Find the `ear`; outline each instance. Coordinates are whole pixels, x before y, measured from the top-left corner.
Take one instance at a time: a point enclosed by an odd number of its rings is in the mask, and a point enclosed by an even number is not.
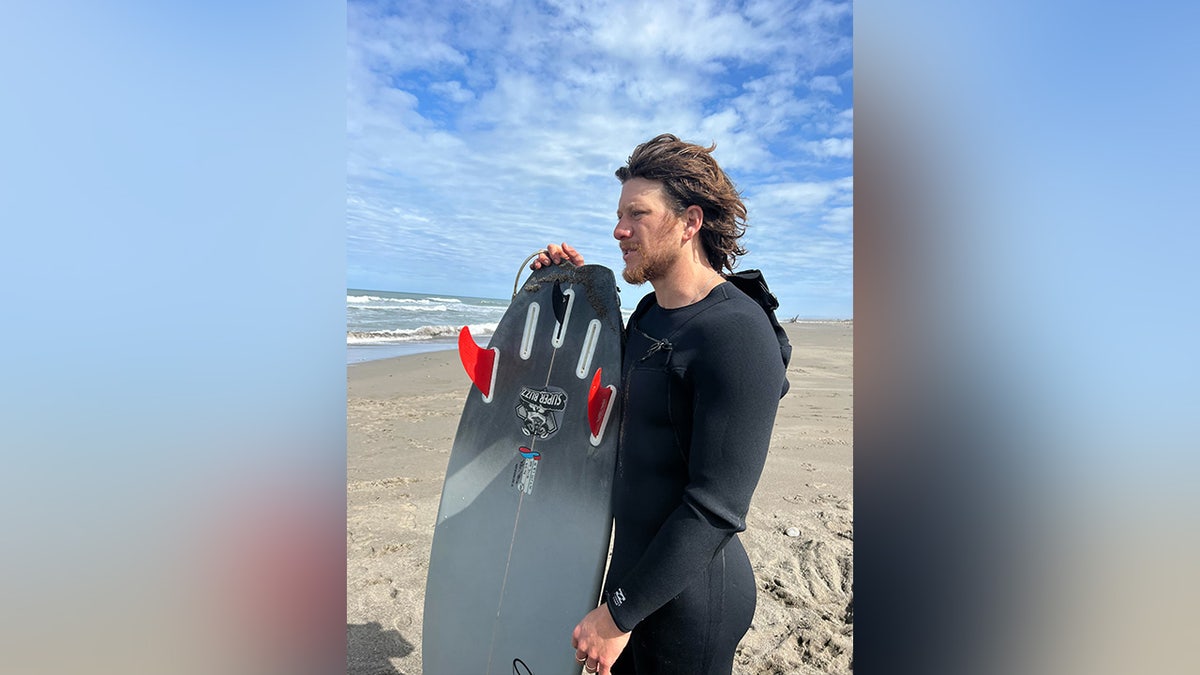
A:
[[[685,227],[684,232],[684,242],[688,241],[698,235],[703,225],[704,216],[702,208],[696,205],[689,205],[684,212]]]

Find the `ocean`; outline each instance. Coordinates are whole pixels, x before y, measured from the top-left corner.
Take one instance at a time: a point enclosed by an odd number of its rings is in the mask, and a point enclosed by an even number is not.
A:
[[[495,299],[354,289],[347,289],[347,358],[349,364],[410,354],[456,348],[458,334],[463,326],[469,326],[472,335],[482,344],[492,334],[510,302],[506,299]]]
[[[432,351],[456,349],[458,333],[463,326],[468,326],[473,337],[484,345],[493,333],[510,303],[510,299],[494,299],[442,294],[426,294],[356,289],[347,289],[347,364]],[[627,322],[633,308],[621,307],[622,319]]]

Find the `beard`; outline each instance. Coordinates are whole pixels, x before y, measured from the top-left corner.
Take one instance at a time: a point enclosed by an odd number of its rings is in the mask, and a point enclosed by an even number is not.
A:
[[[664,276],[673,265],[676,258],[666,246],[639,246],[636,250],[640,261],[635,265],[627,265],[623,271],[622,276],[626,282],[635,285],[640,285],[648,281],[653,281]]]

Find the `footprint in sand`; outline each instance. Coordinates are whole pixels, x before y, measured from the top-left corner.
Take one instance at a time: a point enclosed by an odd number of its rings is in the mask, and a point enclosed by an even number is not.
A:
[[[811,499],[812,503],[824,506],[828,505],[843,510],[850,510],[849,500],[836,494],[824,493],[816,496]]]
[[[800,601],[796,594],[789,590],[784,581],[777,577],[764,584],[762,589],[774,597],[782,601],[785,606],[794,607],[798,605]]]

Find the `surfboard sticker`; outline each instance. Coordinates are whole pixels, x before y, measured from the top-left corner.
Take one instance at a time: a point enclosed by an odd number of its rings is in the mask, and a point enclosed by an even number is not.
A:
[[[540,459],[540,455],[536,457],[527,457],[522,454],[523,459],[515,463],[511,486],[515,488],[522,493],[528,495],[533,493],[534,483],[536,479],[536,474]]]
[[[521,430],[524,435],[546,440],[559,432],[561,416],[567,405],[568,394],[559,387],[522,387],[516,410],[517,417],[523,421]]]

